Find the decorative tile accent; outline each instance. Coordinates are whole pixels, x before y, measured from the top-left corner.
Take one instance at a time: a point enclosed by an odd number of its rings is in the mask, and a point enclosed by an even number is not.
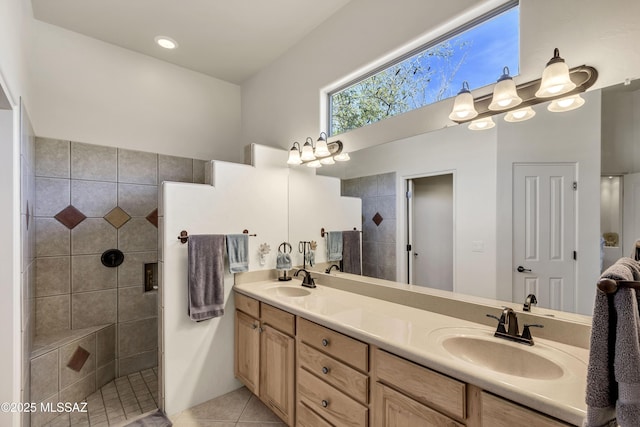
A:
[[[158,228],[158,209],[156,209],[146,216],[147,221],[148,221],[152,224],[157,228]]]
[[[90,356],[90,352],[86,350],[79,345],[68,362],[66,366],[78,373],[82,368]]]
[[[383,217],[378,213],[376,213],[372,219],[376,226],[379,226],[382,221],[383,221]]]
[[[86,219],[86,216],[72,205],[69,205],[53,217],[69,229],[73,229],[79,224]]]
[[[126,212],[119,207],[115,207],[115,208],[105,215],[104,218],[107,221],[114,227],[118,229],[128,222],[132,218]]]

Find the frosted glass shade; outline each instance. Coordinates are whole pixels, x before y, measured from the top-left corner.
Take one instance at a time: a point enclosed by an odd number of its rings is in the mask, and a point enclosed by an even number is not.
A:
[[[298,165],[302,163],[302,162],[299,150],[298,150],[295,146],[291,148],[287,162],[289,164],[294,165]]]
[[[579,108],[585,104],[585,100],[578,94],[555,100],[551,102],[547,108],[552,112],[564,112],[573,110]]]
[[[535,93],[536,98],[546,98],[560,95],[569,92],[577,86],[571,80],[569,74],[569,69],[565,62],[559,55],[559,51],[556,47],[554,51],[554,56],[548,63],[542,74],[540,89]]]
[[[322,139],[320,139],[316,142],[315,155],[317,157],[323,157],[328,156],[331,154],[328,148],[326,140]]]
[[[324,165],[331,165],[335,164],[334,158],[330,156],[328,157],[327,157],[320,159],[320,163]]]
[[[316,159],[312,145],[309,142],[305,142],[302,149],[301,159],[304,161],[311,161]]]
[[[478,115],[478,113],[475,109],[474,102],[472,94],[468,91],[463,90],[457,95],[455,99],[454,104],[452,111],[448,118],[454,121],[467,120],[472,119]]]
[[[322,165],[319,160],[315,160],[308,163],[307,162],[307,167],[314,168],[318,168],[322,167]]]
[[[488,108],[493,111],[498,111],[508,109],[516,106],[522,103],[522,99],[518,96],[516,86],[512,78],[508,77],[498,81],[494,88],[492,100]]]
[[[526,107],[517,110],[508,112],[505,116],[505,121],[510,122],[520,122],[528,120],[535,116],[535,111],[530,107]]]
[[[346,161],[350,160],[350,157],[348,153],[343,152],[335,156],[334,155],[334,160],[339,162]]]
[[[489,129],[494,127],[495,125],[491,117],[488,117],[476,120],[475,120],[470,123],[468,127],[471,130],[484,130]]]

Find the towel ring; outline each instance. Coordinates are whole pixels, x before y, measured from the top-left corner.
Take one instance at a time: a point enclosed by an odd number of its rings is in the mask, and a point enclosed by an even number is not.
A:
[[[287,242],[284,242],[280,244],[278,248],[278,251],[282,253],[287,253],[287,245],[289,249],[289,253],[293,252],[292,251],[292,248],[291,244]],[[281,249],[282,247],[282,251]]]

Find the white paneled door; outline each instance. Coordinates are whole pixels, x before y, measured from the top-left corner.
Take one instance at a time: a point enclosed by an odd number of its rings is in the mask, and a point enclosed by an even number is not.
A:
[[[532,293],[537,296],[538,306],[567,311],[575,311],[575,275],[577,263],[576,244],[576,164],[559,164],[537,163],[535,164],[514,164],[513,187],[513,301],[522,303],[527,295]]]

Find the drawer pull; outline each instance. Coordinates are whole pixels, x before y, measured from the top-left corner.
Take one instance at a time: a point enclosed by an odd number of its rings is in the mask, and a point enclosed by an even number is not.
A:
[[[328,339],[324,338],[323,340],[322,338],[322,344],[325,348],[326,347],[330,344],[329,343]]]
[[[251,327],[253,329],[257,329],[258,325],[254,324],[252,324]]]
[[[321,405],[325,408],[327,408],[329,404],[330,403],[326,400],[322,400]]]
[[[322,373],[324,374],[328,374],[329,370],[330,369],[326,367],[322,367]]]

